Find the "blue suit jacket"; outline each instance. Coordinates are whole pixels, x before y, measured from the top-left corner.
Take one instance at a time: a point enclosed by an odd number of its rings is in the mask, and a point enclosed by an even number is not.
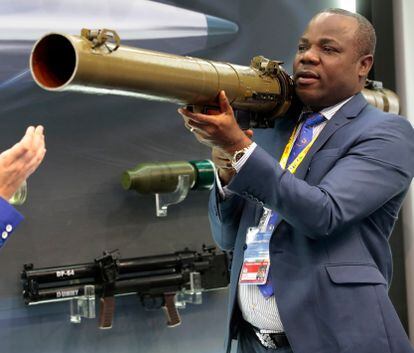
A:
[[[0,248],[4,246],[9,237],[20,223],[23,219],[23,216],[7,201],[0,197]]]
[[[275,128],[254,132],[258,146],[238,174],[234,176],[228,188],[236,194],[225,201],[220,200],[216,190],[211,193],[209,213],[213,236],[222,249],[234,251],[230,285],[228,350],[231,338],[235,338],[240,315],[236,299],[237,283],[243,259],[246,228],[258,224],[263,205],[278,212],[281,220],[270,241],[271,272],[278,309],[294,353],[404,353],[413,351],[387,293],[392,274],[392,259],[388,241],[403,200],[414,174],[414,131],[409,122],[400,117],[382,112],[367,103],[361,94],[357,94],[339,110],[327,124],[294,175],[281,168],[278,162],[296,121],[290,117],[277,120]]]

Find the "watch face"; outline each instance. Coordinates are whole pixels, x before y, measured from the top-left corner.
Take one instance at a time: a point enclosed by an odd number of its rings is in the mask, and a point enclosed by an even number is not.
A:
[[[238,151],[234,156],[234,161],[236,162],[240,160],[245,153],[244,151]]]
[[[234,152],[233,156],[231,160],[232,167],[235,169],[236,169],[236,164],[245,154],[248,150],[250,146],[248,147],[246,147],[241,150]]]

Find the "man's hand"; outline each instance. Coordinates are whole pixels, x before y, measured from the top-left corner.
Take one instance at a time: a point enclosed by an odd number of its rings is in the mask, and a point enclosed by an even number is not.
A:
[[[216,168],[221,181],[223,186],[228,184],[236,172],[233,168],[227,154],[223,153],[220,149],[213,147],[212,150],[212,160]]]
[[[234,152],[249,146],[252,142],[240,128],[234,116],[233,110],[223,90],[219,95],[219,100],[220,112],[213,112],[209,114],[193,113],[185,109],[179,109],[179,113],[184,117],[185,125],[190,131],[192,131],[198,140],[205,145],[221,150],[222,154],[227,154],[227,158],[231,158]]]
[[[236,173],[235,169],[231,166],[231,161],[227,153],[218,148],[212,147],[212,160],[215,165],[222,184],[222,186],[227,185],[235,174]],[[246,130],[244,132],[249,139],[253,136],[253,130]]]
[[[12,147],[0,154],[0,196],[6,200],[10,199],[24,181],[35,171],[42,161],[45,155],[46,151],[45,147],[44,130],[43,126],[38,126],[36,127],[30,126],[21,140]]]

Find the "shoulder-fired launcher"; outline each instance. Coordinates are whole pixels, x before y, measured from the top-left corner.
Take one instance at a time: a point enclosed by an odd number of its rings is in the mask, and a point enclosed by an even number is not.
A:
[[[250,66],[245,66],[185,56],[176,55],[120,45],[120,39],[115,31],[106,29],[98,30],[83,29],[80,36],[54,33],[47,34],[36,43],[31,53],[30,67],[34,79],[39,86],[49,91],[82,91],[88,93],[105,93],[138,97],[160,101],[165,101],[194,106],[196,110],[201,111],[207,107],[217,105],[216,101],[219,91],[224,89],[235,112],[247,112],[249,116],[246,127],[270,127],[275,119],[286,114],[289,109],[297,109],[295,102],[293,80],[283,68],[280,61],[267,59],[259,55],[252,59]],[[370,103],[386,111],[398,112],[398,99],[393,92],[380,88],[373,90],[365,90],[364,94]]]

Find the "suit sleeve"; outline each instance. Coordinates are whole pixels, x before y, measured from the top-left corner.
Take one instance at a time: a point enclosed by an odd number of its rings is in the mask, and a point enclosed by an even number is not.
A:
[[[228,188],[244,198],[255,198],[280,214],[289,224],[315,239],[327,236],[339,229],[365,218],[394,197],[407,191],[414,173],[414,135],[412,126],[402,118],[392,117],[373,127],[370,131],[364,131],[356,142],[322,179],[318,185],[312,186],[280,167],[273,157],[258,147],[241,170],[233,179]]]
[[[20,223],[23,219],[23,217],[14,207],[10,205],[7,201],[0,197],[0,248],[3,247],[9,237]]]
[[[216,185],[210,193],[209,206],[209,219],[213,238],[220,248],[226,251],[233,250],[235,242],[239,224],[244,202],[244,199],[237,195],[233,195],[223,200],[219,194]]]

